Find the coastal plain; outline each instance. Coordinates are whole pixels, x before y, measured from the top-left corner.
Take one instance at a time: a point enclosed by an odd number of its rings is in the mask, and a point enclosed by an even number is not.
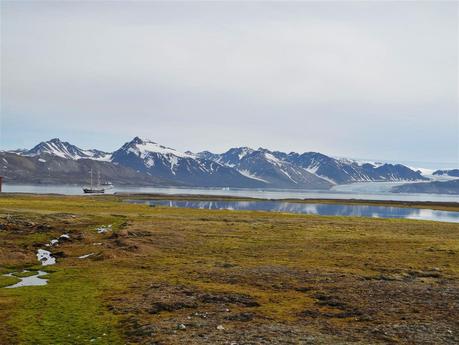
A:
[[[0,344],[315,344],[458,344],[459,335],[459,224],[415,220],[317,216],[269,212],[187,209],[160,207],[126,203],[133,195],[81,196],[6,194],[0,196]],[[47,285],[6,289],[30,273],[24,271],[46,271]],[[37,249],[47,248],[56,259],[56,265],[43,266],[36,260]],[[429,205],[433,208],[454,211],[459,210],[457,203]],[[48,248],[49,241],[67,233],[68,238]]]

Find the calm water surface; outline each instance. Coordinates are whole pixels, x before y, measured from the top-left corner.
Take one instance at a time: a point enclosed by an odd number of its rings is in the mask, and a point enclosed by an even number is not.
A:
[[[322,204],[311,204],[276,201],[225,201],[173,200],[132,200],[128,202],[132,203],[174,207],[216,210],[246,210],[267,211],[334,216],[353,216],[383,218],[396,218],[426,220],[459,223],[459,212],[444,211],[425,209],[407,208],[378,206],[356,205]]]
[[[15,288],[27,286],[38,286],[47,285],[48,280],[40,278],[42,276],[46,275],[47,273],[43,271],[37,271],[35,275],[26,277],[16,277],[21,281],[13,285],[7,286],[4,288]],[[3,276],[5,276],[9,277],[13,276],[13,272],[8,274],[4,274]],[[30,272],[26,270],[25,270],[24,272]]]
[[[394,182],[368,182],[345,185],[336,186],[329,190],[325,191],[317,190],[295,190],[279,189],[271,190],[249,189],[245,189],[199,188],[156,187],[116,187],[105,190],[108,195],[116,192],[147,193],[206,195],[214,195],[248,197],[266,199],[307,198],[361,199],[384,200],[409,201],[432,201],[459,202],[459,195],[453,195],[432,194],[410,193],[391,193],[390,188],[404,183]],[[12,185],[4,184],[3,189],[6,192],[45,193],[53,193],[71,195],[83,195],[81,186],[69,185]]]

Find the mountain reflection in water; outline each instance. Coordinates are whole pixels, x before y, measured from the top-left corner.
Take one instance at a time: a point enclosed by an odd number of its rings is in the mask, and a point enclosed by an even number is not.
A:
[[[359,205],[329,204],[316,204],[300,203],[277,201],[223,201],[175,200],[131,200],[130,203],[146,203],[152,206],[164,206],[184,208],[189,208],[217,210],[269,211],[290,213],[309,214],[329,216],[352,216],[382,218],[396,218],[426,220],[448,222],[455,222],[459,223],[459,212],[424,209],[381,206]]]

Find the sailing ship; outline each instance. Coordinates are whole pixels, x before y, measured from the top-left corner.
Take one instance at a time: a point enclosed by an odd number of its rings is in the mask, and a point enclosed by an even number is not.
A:
[[[98,172],[98,175],[97,184],[94,188],[93,181],[93,171],[91,168],[90,173],[90,188],[83,188],[83,192],[86,194],[105,193],[105,189],[100,187],[100,172]]]

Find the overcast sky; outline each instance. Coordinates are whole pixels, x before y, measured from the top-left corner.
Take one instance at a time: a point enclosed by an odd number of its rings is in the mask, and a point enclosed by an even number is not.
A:
[[[235,146],[263,147],[285,151],[316,151],[339,156],[459,165],[458,72],[458,2],[452,2],[190,2],[53,2],[1,1],[1,149],[28,148],[40,141],[60,137],[81,147],[114,150],[136,135],[147,137],[175,149],[198,151],[206,149],[221,152]]]

